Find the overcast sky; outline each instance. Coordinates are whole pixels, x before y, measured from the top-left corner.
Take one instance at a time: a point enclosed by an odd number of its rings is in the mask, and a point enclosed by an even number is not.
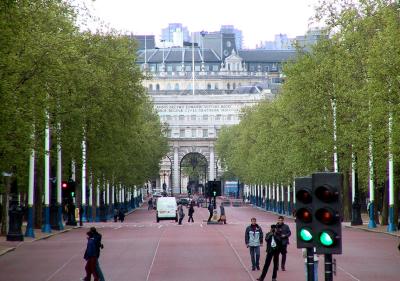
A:
[[[275,34],[287,34],[290,38],[299,35],[304,35],[309,28],[310,19],[314,14],[314,7],[319,0],[249,0],[245,1],[227,0],[127,0],[83,0],[91,10],[91,14],[96,16],[113,28],[138,35],[150,34],[155,35],[157,41],[161,33],[161,29],[167,27],[169,23],[181,23],[188,28],[189,32],[202,31],[218,31],[221,25],[232,25],[243,32],[244,47],[253,48],[261,41],[273,41]]]

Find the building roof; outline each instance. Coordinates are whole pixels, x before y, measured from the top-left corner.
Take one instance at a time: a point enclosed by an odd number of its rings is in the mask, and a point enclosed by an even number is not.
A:
[[[238,50],[238,55],[243,58],[243,61],[247,62],[245,63],[258,62],[285,62],[289,60],[294,59],[296,55],[296,51],[294,50],[270,50],[256,49],[254,50]]]

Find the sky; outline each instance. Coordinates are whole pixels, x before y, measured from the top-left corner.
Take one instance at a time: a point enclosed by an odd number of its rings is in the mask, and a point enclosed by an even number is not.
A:
[[[220,30],[221,25],[232,25],[237,29],[242,30],[244,48],[253,48],[262,41],[273,41],[276,34],[287,34],[289,38],[305,34],[310,27],[310,18],[315,14],[314,7],[319,0],[249,0],[245,1],[233,0],[143,0],[82,0],[93,14],[111,27],[126,33],[131,33],[137,35],[155,35],[157,41],[161,33],[161,29],[167,27],[169,23],[182,23],[190,32],[203,31],[211,32]],[[97,24],[91,24],[91,29],[96,29]]]

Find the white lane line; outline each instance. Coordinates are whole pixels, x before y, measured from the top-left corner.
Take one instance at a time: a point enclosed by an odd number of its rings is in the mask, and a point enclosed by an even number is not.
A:
[[[158,228],[164,227],[163,226],[163,225],[159,225]]]
[[[249,276],[252,281],[256,281],[253,277],[248,269],[243,262],[241,258],[236,250],[233,246],[232,244],[224,234],[221,230],[218,229],[218,232],[223,236],[225,240],[230,246],[234,252],[237,258],[246,272],[247,272]]]
[[[118,226],[118,227],[112,229],[116,230],[122,228],[122,226]]]
[[[47,281],[51,280],[51,279],[70,263],[72,259],[73,259],[79,255],[77,254],[74,255],[66,262],[59,268],[49,277],[45,280]]]
[[[154,256],[153,257],[152,262],[149,269],[146,280],[147,281],[149,280],[149,277],[154,264],[155,259],[157,254],[161,239],[166,229],[165,227],[163,231],[164,232],[162,232],[158,241],[157,246],[155,250]]]
[[[339,266],[337,266],[337,268],[344,272],[344,273],[348,275],[353,279],[358,281],[362,281],[361,280],[357,278],[350,273],[346,271],[346,270]]]

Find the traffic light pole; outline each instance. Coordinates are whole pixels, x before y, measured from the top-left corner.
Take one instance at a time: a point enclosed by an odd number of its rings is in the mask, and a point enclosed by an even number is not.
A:
[[[333,281],[333,269],[332,258],[332,254],[325,254],[325,259],[324,257],[325,265],[325,281]]]
[[[307,250],[307,281],[313,281],[315,280],[314,273],[314,248],[306,248]]]

